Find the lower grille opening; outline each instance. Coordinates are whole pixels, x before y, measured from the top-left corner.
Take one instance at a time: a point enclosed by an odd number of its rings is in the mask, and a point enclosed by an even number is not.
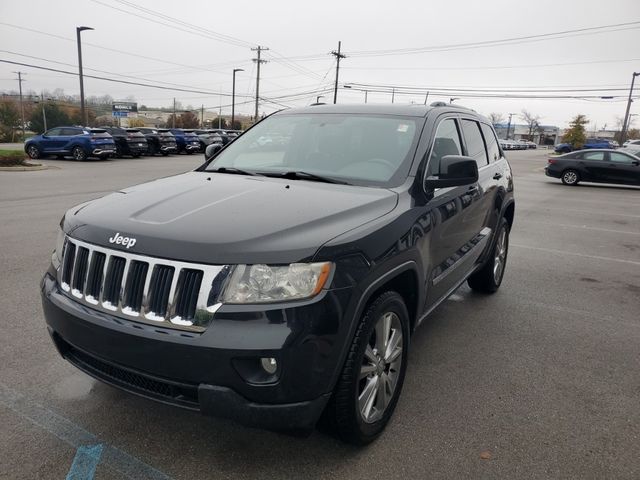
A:
[[[58,337],[56,340],[59,345],[63,344],[65,348],[61,349],[64,353],[65,358],[77,367],[89,374],[108,383],[140,395],[174,405],[194,410],[199,410],[197,384],[182,384],[150,376],[105,362],[74,347]]]

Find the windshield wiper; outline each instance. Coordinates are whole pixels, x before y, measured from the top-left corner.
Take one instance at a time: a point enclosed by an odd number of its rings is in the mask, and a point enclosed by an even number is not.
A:
[[[215,169],[211,170],[207,170],[210,172],[245,175],[252,176],[262,175],[261,174],[240,169],[233,167],[223,167],[225,166]]]
[[[289,179],[294,179],[305,180],[328,183],[337,184],[349,185],[349,183],[329,177],[322,176],[307,172],[303,171],[289,171],[287,172],[270,174],[267,176],[272,176]]]

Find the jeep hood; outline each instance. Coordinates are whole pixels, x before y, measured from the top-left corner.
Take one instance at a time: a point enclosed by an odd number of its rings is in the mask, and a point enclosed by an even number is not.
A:
[[[65,216],[63,229],[74,238],[114,249],[164,258],[213,264],[258,263],[287,263],[310,260],[321,245],[333,238],[390,212],[397,204],[397,194],[387,189],[238,175],[204,172],[190,172],[131,187],[70,209]],[[108,243],[117,234],[137,240],[128,250],[125,245]]]

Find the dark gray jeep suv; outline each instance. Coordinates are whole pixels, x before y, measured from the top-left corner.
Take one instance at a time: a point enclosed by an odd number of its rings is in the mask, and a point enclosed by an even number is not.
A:
[[[70,209],[64,216],[52,263],[41,284],[44,311],[50,335],[62,356],[86,373],[124,390],[162,402],[271,429],[310,431],[321,417],[346,441],[364,445],[379,436],[396,408],[407,367],[411,334],[424,318],[465,281],[477,292],[496,292],[503,277],[514,210],[512,173],[489,122],[469,109],[449,105],[413,106],[333,105],[281,111],[261,121],[194,171],[128,188]]]

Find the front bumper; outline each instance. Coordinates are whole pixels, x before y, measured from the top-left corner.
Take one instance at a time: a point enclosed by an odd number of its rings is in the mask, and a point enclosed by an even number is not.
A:
[[[130,321],[94,310],[74,301],[60,291],[54,279],[47,273],[42,282],[43,309],[50,334],[62,356],[83,371],[105,382],[127,391],[152,399],[211,415],[234,419],[244,424],[274,429],[308,429],[314,426],[329,398],[334,381],[333,376],[343,344],[340,340],[345,324],[341,314],[351,294],[351,289],[328,291],[318,301],[293,308],[276,307],[267,311],[256,311],[245,306],[219,310],[208,329],[201,334],[168,329]],[[263,383],[253,370],[253,359],[272,356],[278,360],[277,378]]]

